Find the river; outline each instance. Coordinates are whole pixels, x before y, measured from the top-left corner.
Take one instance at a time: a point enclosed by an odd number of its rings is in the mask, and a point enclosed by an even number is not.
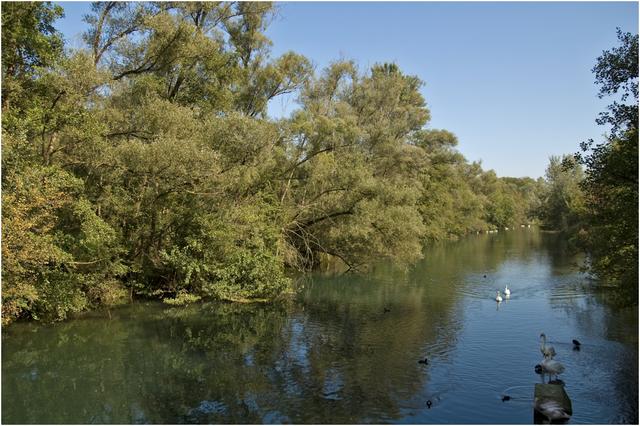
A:
[[[560,236],[526,229],[475,236],[426,248],[424,260],[406,272],[384,263],[361,275],[310,275],[298,281],[296,300],[276,305],[247,305],[205,302],[185,307],[170,307],[154,302],[138,302],[105,312],[93,312],[53,326],[26,321],[2,328],[2,423],[438,423],[532,423],[532,387],[542,380],[533,367],[541,361],[539,334],[545,331],[567,371],[560,375],[573,404],[572,424],[638,423],[638,309],[613,309],[604,302],[605,294],[592,291],[593,283],[579,270],[580,258],[567,254]],[[498,305],[494,300],[496,291],[508,284],[512,296]],[[582,342],[581,351],[573,350],[572,338]],[[427,356],[429,364],[417,363]],[[512,398],[503,402],[502,394]]]

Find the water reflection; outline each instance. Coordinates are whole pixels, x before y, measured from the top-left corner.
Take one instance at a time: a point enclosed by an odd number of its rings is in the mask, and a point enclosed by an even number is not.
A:
[[[366,275],[316,276],[301,281],[296,301],[276,305],[200,304],[184,308],[170,308],[154,303],[138,303],[112,312],[112,321],[98,312],[55,326],[16,324],[2,331],[2,422],[14,423],[530,423],[533,383],[538,379],[532,367],[540,361],[537,336],[544,330],[553,340],[560,360],[568,367],[563,377],[574,405],[573,423],[637,422],[637,309],[625,313],[610,309],[588,291],[588,281],[576,270],[574,257],[559,253],[557,237],[526,230],[468,238],[456,243],[440,244],[425,250],[425,260],[407,272],[382,263]],[[496,304],[495,291],[510,287],[511,297]],[[568,342],[577,337],[584,343],[582,351],[574,351]],[[513,399],[503,403],[500,395],[511,386]],[[429,364],[417,362],[427,356]]]

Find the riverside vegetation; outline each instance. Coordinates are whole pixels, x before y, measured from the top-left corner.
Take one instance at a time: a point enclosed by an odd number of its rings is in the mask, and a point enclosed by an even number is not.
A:
[[[540,218],[545,226],[564,232],[575,247],[588,253],[587,267],[603,286],[613,289],[609,297],[616,305],[637,305],[638,299],[638,36],[618,30],[619,46],[604,52],[597,60],[593,69],[601,98],[614,95],[618,97],[596,120],[598,124],[611,126],[604,142],[597,144],[591,139],[580,144],[581,151],[573,155],[551,158],[546,175],[546,188],[540,211]]]
[[[546,179],[500,178],[459,154],[453,132],[428,128],[430,113],[420,92],[422,82],[391,63],[380,63],[363,72],[351,61],[337,61],[317,73],[308,59],[292,51],[274,58],[264,31],[275,10],[271,3],[229,2],[93,3],[82,49],[67,49],[54,25],[64,9],[50,3],[6,3],[2,5],[2,323],[20,318],[59,320],[82,310],[126,302],[134,297],[157,297],[175,305],[206,297],[234,301],[274,300],[289,292],[291,272],[311,270],[324,262],[339,262],[349,269],[363,268],[382,257],[407,266],[421,257],[425,242],[538,221],[572,231],[592,255],[592,271],[626,290],[637,283],[637,106],[616,103],[600,120],[614,125],[610,139],[578,159],[587,171],[552,160]],[[604,95],[623,88],[637,98],[637,36],[619,34],[624,46],[601,57],[595,70]],[[298,107],[288,118],[274,119],[267,116],[267,105],[274,97],[297,93]]]

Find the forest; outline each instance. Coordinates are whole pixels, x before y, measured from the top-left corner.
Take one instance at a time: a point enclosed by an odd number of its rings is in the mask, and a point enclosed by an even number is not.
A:
[[[338,60],[319,71],[309,59],[292,51],[273,58],[265,31],[277,7],[270,3],[232,2],[93,3],[82,49],[69,49],[55,25],[65,10],[51,3],[7,2],[2,6],[2,324],[21,318],[54,321],[85,310],[116,305],[138,298],[158,298],[170,304],[184,304],[206,298],[238,302],[272,301],[289,295],[294,276],[336,262],[349,271],[363,270],[381,258],[406,267],[422,257],[423,247],[437,241],[534,223],[566,234],[575,247],[588,253],[588,270],[627,303],[637,303],[638,260],[638,36],[618,31],[620,45],[598,57],[594,71],[601,96],[620,96],[597,120],[611,129],[604,142],[584,141],[578,153],[551,158],[545,179],[501,177],[466,158],[456,149],[457,139],[453,131],[429,128],[430,111],[421,93],[422,81],[383,59],[366,71],[352,61]],[[276,119],[266,114],[269,101],[294,93],[298,106],[289,117]]]

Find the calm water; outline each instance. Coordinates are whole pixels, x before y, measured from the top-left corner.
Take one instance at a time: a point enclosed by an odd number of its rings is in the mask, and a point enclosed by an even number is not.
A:
[[[492,235],[476,236],[425,250],[425,260],[407,273],[382,264],[368,275],[314,276],[299,284],[298,301],[278,306],[244,306],[225,304],[201,304],[185,308],[170,308],[157,303],[140,303],[113,310],[111,320],[101,312],[53,326],[25,323],[12,325],[2,332],[2,423],[532,423],[532,388],[540,379],[532,367],[541,360],[538,337],[543,330],[549,336],[567,370],[561,377],[573,402],[574,415],[570,423],[638,423],[638,345],[637,310],[613,311],[589,291],[589,281],[577,271],[576,259],[565,254],[557,237],[526,229]],[[512,297],[499,305],[492,299],[508,283]],[[573,337],[584,343],[581,352],[571,350]],[[431,363],[425,366],[416,362],[427,355]],[[503,392],[514,398],[502,403]]]

